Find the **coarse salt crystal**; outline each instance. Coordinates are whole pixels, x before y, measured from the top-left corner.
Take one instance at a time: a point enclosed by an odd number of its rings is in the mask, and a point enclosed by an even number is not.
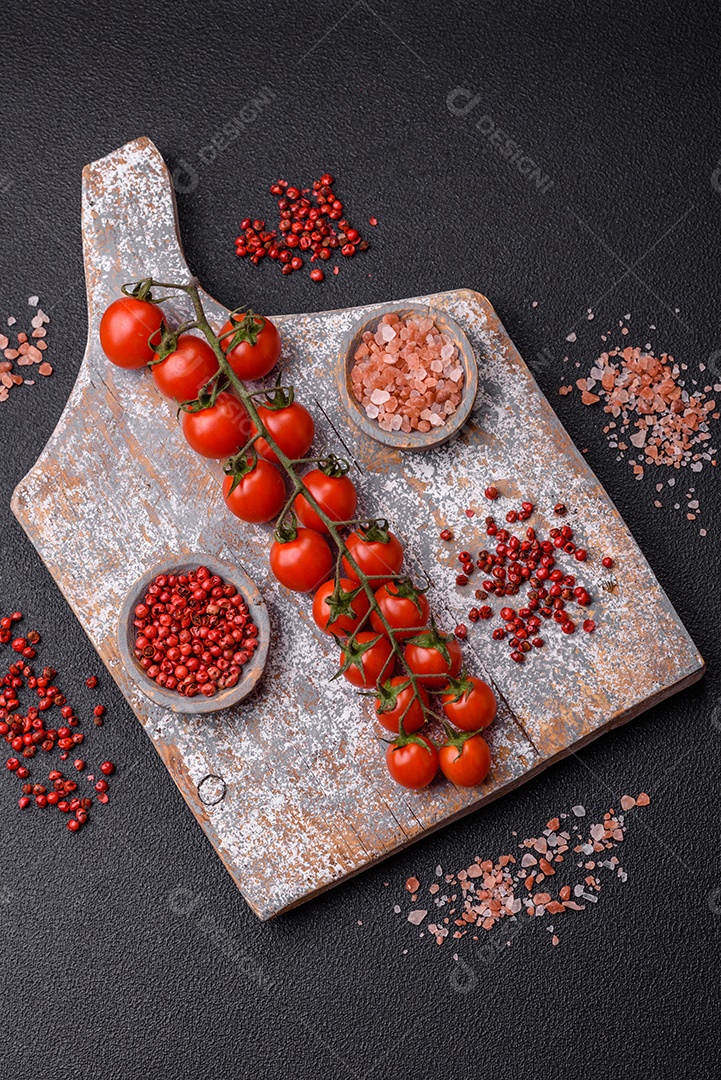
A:
[[[371,419],[376,419],[378,416],[380,411],[378,406],[374,404],[367,404],[365,409],[367,416]]]
[[[456,410],[462,399],[463,371],[457,360],[458,350],[449,336],[440,333],[432,318],[408,318],[404,321],[393,315],[386,315],[374,333],[363,331],[361,344],[355,350],[353,367],[350,373],[353,394],[366,411],[369,405],[379,406],[377,417],[365,411],[383,430],[426,431],[443,425]],[[393,414],[393,424],[387,414]]]

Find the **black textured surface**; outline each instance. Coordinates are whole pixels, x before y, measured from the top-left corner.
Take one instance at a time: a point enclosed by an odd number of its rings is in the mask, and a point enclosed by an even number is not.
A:
[[[199,174],[196,188],[178,196],[189,263],[219,300],[283,312],[382,301],[465,285],[487,292],[569,430],[612,495],[710,666],[706,681],[605,738],[509,797],[271,925],[257,924],[196,825],[139,725],[106,676],[101,681],[109,722],[88,739],[87,759],[111,756],[121,765],[110,804],[75,838],[54,814],[17,810],[17,780],[1,776],[0,906],[3,974],[2,1077],[125,1080],[153,1077],[491,1077],[516,1072],[529,1077],[718,1076],[718,947],[721,928],[718,851],[719,481],[710,468],[694,479],[708,536],[670,505],[656,510],[653,476],[638,484],[606,448],[596,414],[556,390],[576,370],[562,362],[573,325],[580,338],[571,355],[586,362],[597,355],[600,330],[631,311],[634,343],[649,341],[695,367],[719,350],[717,242],[721,211],[717,60],[721,22],[716,5],[513,3],[412,5],[347,0],[339,5],[203,4],[198,16],[186,5],[14,5],[3,32],[1,315],[23,315],[32,292],[51,313],[52,379],[15,392],[1,407],[2,608],[21,608],[38,627],[73,699],[86,713],[93,699],[82,680],[99,665],[82,631],[8,510],[12,489],[36,459],[63,409],[82,356],[85,330],[79,219],[81,166],[138,135],[149,134],[174,166],[187,161]],[[462,942],[463,981],[448,944],[439,949],[391,913],[409,872],[428,880],[437,861],[453,869],[475,854],[510,851],[510,829],[531,836],[550,815],[579,801],[596,812],[641,788],[652,793],[652,807],[632,816],[623,858],[630,880],[608,885],[595,908],[566,920],[556,950],[542,926],[524,924],[510,949],[489,954]],[[279,175],[307,181],[328,168],[358,221],[378,215],[372,250],[322,285],[235,261],[231,243],[240,215],[273,210],[265,185]],[[484,116],[516,142],[553,182],[543,194],[475,126]],[[209,166],[199,154],[265,85],[276,97]],[[466,116],[448,110],[447,97],[458,86],[481,96]]]

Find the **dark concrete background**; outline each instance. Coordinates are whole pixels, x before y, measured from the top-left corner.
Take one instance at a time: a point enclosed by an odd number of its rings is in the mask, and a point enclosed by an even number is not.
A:
[[[600,329],[631,311],[634,343],[652,342],[690,364],[718,363],[718,236],[721,214],[717,62],[721,21],[717,5],[514,3],[404,5],[396,0],[303,6],[284,4],[201,5],[13,5],[5,12],[0,171],[0,317],[23,314],[32,292],[51,313],[52,380],[16,392],[1,407],[2,609],[21,608],[45,635],[43,658],[52,659],[81,711],[94,703],[83,678],[100,667],[85,636],[8,509],[13,487],[34,462],[63,410],[83,354],[86,329],[79,221],[81,167],[141,133],[151,136],[173,167],[189,162],[199,182],[177,198],[188,260],[209,290],[230,306],[242,301],[272,313],[322,309],[470,285],[488,294],[566,426],[615,500],[710,666],[705,682],[613,733],[510,796],[271,925],[257,923],[194,822],[143,732],[107,676],[101,682],[109,723],[88,739],[87,757],[112,756],[120,765],[111,803],[75,838],[55,818],[16,809],[17,781],[1,782],[0,909],[3,948],[1,1074],[7,1080],[274,1077],[540,1077],[718,1076],[718,947],[721,928],[718,851],[719,749],[719,480],[710,468],[694,479],[704,522],[688,523],[683,510],[654,509],[654,476],[637,483],[606,447],[597,414],[556,392],[568,372],[566,335],[575,325],[583,364],[597,355]],[[576,801],[597,812],[645,788],[653,806],[632,816],[623,858],[630,880],[609,885],[594,909],[567,921],[557,950],[540,927],[523,925],[511,949],[492,954],[463,942],[464,978],[459,981],[450,946],[439,950],[390,912],[410,872],[428,880],[437,861],[452,869],[479,852],[496,855]],[[321,285],[236,261],[231,244],[243,213],[271,213],[267,184],[279,175],[308,181],[326,169],[337,175],[337,189],[359,221],[378,216],[372,250]],[[513,139],[553,183],[541,194],[475,126],[484,115]],[[266,85],[276,97],[241,134],[206,166],[200,154]],[[448,110],[447,97],[458,86],[481,97],[465,117]]]

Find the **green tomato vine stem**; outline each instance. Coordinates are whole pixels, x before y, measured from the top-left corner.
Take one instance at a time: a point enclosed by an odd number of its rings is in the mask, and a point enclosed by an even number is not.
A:
[[[256,429],[256,433],[239,454],[244,452],[261,436],[273,451],[291,483],[293,492],[277,519],[282,521],[298,494],[302,493],[311,507],[323,522],[338,549],[336,577],[343,559],[350,565],[359,584],[369,601],[370,607],[362,623],[350,636],[351,641],[370,618],[371,612],[375,613],[386,631],[394,655],[404,669],[404,678],[408,678],[415,693],[402,713],[404,718],[416,698],[419,702],[426,720],[437,719],[443,721],[443,717],[424,703],[419,691],[420,679],[410,668],[405,658],[402,645],[396,638],[394,629],[389,623],[376,599],[371,577],[363,573],[347,547],[340,531],[342,526],[363,523],[368,519],[356,519],[346,522],[336,522],[327,515],[297,472],[295,466],[307,462],[316,462],[323,459],[290,459],[279,446],[262,421],[254,399],[269,391],[250,391],[233,370],[223,350],[221,340],[208,321],[201,300],[198,280],[193,278],[186,284],[161,282],[151,278],[138,283],[148,291],[152,288],[178,290],[190,297],[195,313],[195,321],[182,323],[183,331],[195,328],[202,332],[216,356],[221,373],[233,387],[246,409]],[[383,579],[407,579],[407,575],[383,575]]]

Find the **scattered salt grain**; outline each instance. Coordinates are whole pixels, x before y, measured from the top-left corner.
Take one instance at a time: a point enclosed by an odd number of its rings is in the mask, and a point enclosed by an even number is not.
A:
[[[712,445],[711,423],[721,419],[716,400],[710,398],[711,388],[688,390],[682,372],[688,370],[688,365],[676,362],[670,354],[654,355],[649,344],[643,348],[630,346],[611,348],[601,354],[591,367],[589,379],[579,379],[576,384],[586,405],[602,404],[603,411],[614,418],[614,431],[609,424],[604,429],[610,447],[618,452],[617,459],[625,457],[630,447],[643,452],[635,459],[628,459],[637,480],[643,479],[646,467],[678,469],[686,467],[693,473],[701,473],[705,462],[716,466],[716,450]],[[697,514],[687,515],[689,520],[696,520]]]
[[[619,880],[624,882],[628,879],[616,856],[597,861],[597,852],[608,852],[626,838],[625,816],[611,809],[603,815],[603,820],[590,826],[588,839],[577,833],[578,842],[572,851],[592,857],[577,863],[580,880],[561,885],[557,874],[571,870],[573,856],[562,866],[571,846],[570,833],[557,831],[566,813],[553,818],[547,823],[544,836],[525,839],[517,845],[526,851],[519,863],[514,855],[508,853],[495,860],[477,857],[466,867],[444,875],[441,866],[436,867],[436,877],[444,877],[450,895],[439,895],[440,885],[434,881],[427,889],[440,913],[418,936],[421,940],[428,936],[440,947],[448,937],[456,942],[470,934],[473,942],[480,940],[478,931],[490,931],[502,920],[511,920],[503,926],[516,926],[516,933],[526,921],[522,915],[533,917],[533,921],[546,915],[559,916],[570,911],[584,912],[588,904],[597,904],[603,881],[594,872],[598,866],[611,870]],[[527,849],[541,847],[546,835],[554,838],[554,866],[542,858],[537,862]],[[622,796],[621,804],[624,809],[647,805],[651,799],[642,792],[638,797]],[[406,920],[417,927],[425,918],[428,910],[412,907]],[[412,904],[416,901],[421,888],[418,878],[412,877],[405,882]],[[550,934],[554,945],[560,943],[554,923],[541,923]],[[557,896],[538,887],[543,880],[549,883],[554,880]],[[570,811],[577,816],[585,816],[585,808],[578,806]],[[442,918],[442,910],[450,904],[448,914]]]
[[[4,359],[0,369],[2,376],[0,388],[0,401],[7,401],[11,388],[20,385],[35,386],[35,379],[23,378],[22,374],[12,371],[12,362],[16,363],[18,367],[30,367],[35,364],[39,365],[38,374],[48,378],[53,372],[53,366],[43,359],[43,353],[47,348],[45,324],[51,321],[46,313],[39,309],[31,320],[31,335],[35,342],[31,345],[27,332],[17,330],[15,346],[12,346],[7,335],[0,334],[0,346]],[[36,296],[30,296],[28,300],[29,305],[37,307],[40,299]],[[9,316],[6,321],[8,327],[14,327],[17,323],[15,316]]]
[[[578,805],[573,807],[571,812],[577,817],[584,817],[586,813],[585,809],[582,805]]]

